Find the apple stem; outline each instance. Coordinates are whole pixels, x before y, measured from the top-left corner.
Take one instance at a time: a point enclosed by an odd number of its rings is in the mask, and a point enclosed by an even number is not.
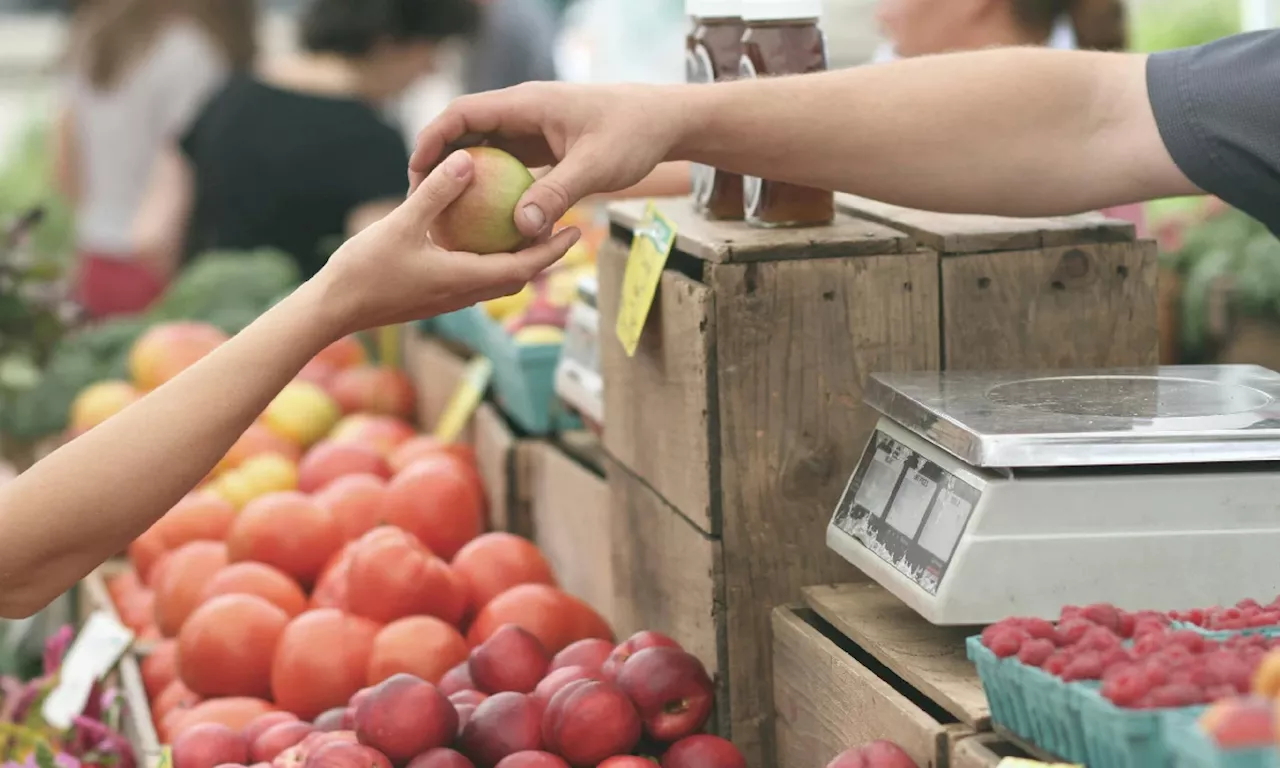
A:
[[[689,706],[689,703],[687,699],[680,699],[682,700],[667,703],[663,707],[664,713],[673,715],[682,713],[688,710]]]

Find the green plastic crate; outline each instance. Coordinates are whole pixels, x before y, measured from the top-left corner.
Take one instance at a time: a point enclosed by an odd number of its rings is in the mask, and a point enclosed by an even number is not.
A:
[[[1170,715],[1166,724],[1166,732],[1170,747],[1172,768],[1280,768],[1280,750],[1275,747],[1233,750],[1223,750],[1199,727],[1196,716],[1185,713],[1177,715]]]

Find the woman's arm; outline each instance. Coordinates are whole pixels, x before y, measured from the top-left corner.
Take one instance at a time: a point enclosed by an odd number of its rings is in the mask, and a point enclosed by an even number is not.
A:
[[[0,617],[15,618],[33,614],[147,529],[202,479],[287,382],[324,346],[353,331],[431,316],[519,290],[527,281],[564,254],[579,236],[572,229],[521,253],[485,256],[441,251],[431,246],[427,232],[434,217],[470,183],[473,166],[464,152],[442,166],[392,213],[344,244],[317,276],[210,355],[120,413],[67,444],[12,481],[0,485]]]
[[[55,117],[51,134],[52,151],[53,181],[56,191],[73,204],[78,202],[80,191],[80,174],[79,170],[80,156],[75,134],[74,114],[70,106],[64,106]]]
[[[652,197],[671,197],[688,195],[691,191],[691,165],[687,162],[676,161],[659,164],[650,174],[636,184],[620,191],[600,196],[606,199],[626,199]]]
[[[170,145],[162,150],[153,166],[148,187],[133,226],[134,248],[140,258],[150,264],[162,275],[170,274],[179,260],[194,198],[194,178],[189,163],[177,147]]]

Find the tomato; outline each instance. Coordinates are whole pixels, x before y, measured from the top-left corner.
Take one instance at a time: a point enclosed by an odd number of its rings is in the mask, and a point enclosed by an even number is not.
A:
[[[278,569],[263,563],[246,561],[228,565],[217,572],[205,588],[202,599],[206,601],[219,595],[236,594],[256,595],[277,606],[292,618],[307,609],[308,603],[307,597],[297,582]]]
[[[327,709],[346,705],[351,696],[365,685],[369,660],[379,625],[367,619],[344,614],[337,609],[320,609],[306,612],[291,621],[284,631],[277,646],[272,666],[271,685],[275,700],[280,707],[310,721]]]
[[[511,588],[489,601],[478,613],[467,634],[468,642],[473,646],[479,645],[504,624],[516,624],[537,637],[550,654],[555,654],[575,641],[592,638],[614,641],[613,632],[604,619],[585,602],[554,587],[542,584],[523,584]]]
[[[305,587],[312,585],[329,559],[342,546],[342,533],[332,515],[306,495],[296,492],[279,492],[265,495],[250,502],[241,512],[233,524],[227,540],[228,549],[232,562],[255,561],[274,566],[296,580]]]
[[[196,541],[184,545],[168,554],[158,570],[155,588],[155,608],[157,627],[167,637],[176,637],[187,617],[200,603],[206,583],[228,562],[227,546],[219,542]]]
[[[384,521],[412,533],[437,556],[449,560],[468,542],[483,532],[485,521],[485,505],[483,489],[475,472],[456,458],[446,454],[436,454],[418,460],[393,478],[388,485],[384,505]]]
[[[354,613],[383,623],[412,615],[434,615],[454,625],[461,620],[465,609],[465,598],[450,575],[448,565],[436,557],[409,533],[391,526],[382,526],[367,533],[352,544],[346,578],[348,609]]]
[[[279,639],[290,619],[288,614],[275,605],[256,595],[230,594],[217,596],[200,606],[189,616],[178,637],[178,671],[183,682],[192,691],[207,698],[221,696],[245,696],[269,699],[272,659]]]

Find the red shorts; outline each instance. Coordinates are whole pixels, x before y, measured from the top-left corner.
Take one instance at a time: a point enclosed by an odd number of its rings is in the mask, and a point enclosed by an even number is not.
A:
[[[113,316],[135,314],[145,311],[163,293],[166,286],[165,281],[150,268],[131,259],[90,252],[80,253],[75,293],[76,299],[93,319],[101,319]]]

